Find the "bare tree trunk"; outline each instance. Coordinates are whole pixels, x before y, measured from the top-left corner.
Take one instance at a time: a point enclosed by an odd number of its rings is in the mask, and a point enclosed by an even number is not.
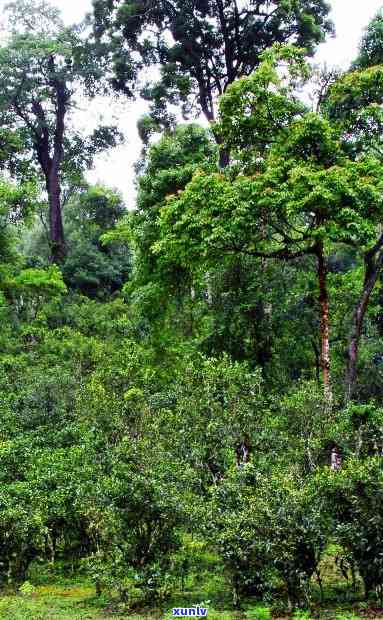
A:
[[[47,184],[48,188],[49,208],[50,239],[51,253],[51,261],[54,263],[62,263],[66,256],[66,249],[63,224],[61,205],[61,194],[59,173],[56,166],[52,165]]]
[[[206,290],[206,298],[208,306],[211,307],[213,306],[214,300],[213,290],[211,282],[211,274],[210,272],[206,272],[205,276]]]
[[[331,383],[330,366],[331,368],[330,347],[330,332],[329,309],[329,299],[327,285],[327,268],[325,259],[323,242],[319,241],[316,246],[317,266],[319,289],[319,297],[321,316],[320,326],[321,348],[321,357],[320,361],[324,390],[324,394],[326,406],[331,410],[333,397]]]
[[[35,130],[35,147],[38,160],[45,178],[49,207],[49,239],[51,254],[51,262],[61,264],[66,256],[66,248],[62,216],[61,193],[61,181],[60,177],[61,167],[64,155],[64,141],[66,108],[68,96],[64,85],[61,81],[51,80],[56,89],[56,123],[53,144],[49,131],[44,110],[40,101],[34,101],[32,108],[35,115],[39,122],[39,128]]]
[[[357,375],[357,368],[359,353],[359,347],[365,315],[367,310],[371,295],[374,289],[383,265],[383,252],[381,248],[383,244],[383,235],[373,249],[365,254],[365,276],[363,288],[353,314],[351,331],[348,345],[347,354],[346,388],[345,397],[346,403],[352,399]],[[374,258],[378,252],[377,259]]]
[[[61,180],[60,176],[64,153],[65,120],[69,95],[66,89],[66,84],[57,75],[54,56],[52,55],[49,60],[50,82],[55,91],[55,100],[56,113],[54,135],[50,136],[45,114],[43,107],[39,101],[33,101],[33,111],[39,121],[39,128],[36,132],[36,149],[39,162],[44,173],[49,205],[49,231],[51,251],[51,263],[62,263],[66,256],[66,248],[62,216],[61,193]]]
[[[66,248],[62,218],[61,197],[61,182],[60,175],[61,167],[64,156],[64,151],[65,119],[67,108],[68,95],[65,83],[56,77],[52,77],[52,83],[56,92],[56,122],[53,147],[53,156],[49,176],[49,196],[50,218],[51,246],[51,252],[52,262],[59,263],[64,262],[66,255]],[[53,56],[51,62],[52,75],[55,76],[55,66]]]

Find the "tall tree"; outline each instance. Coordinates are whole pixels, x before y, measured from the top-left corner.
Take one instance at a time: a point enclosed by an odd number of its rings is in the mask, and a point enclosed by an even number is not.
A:
[[[349,244],[363,247],[373,239],[382,214],[383,200],[381,181],[382,168],[378,160],[366,157],[354,160],[343,147],[340,129],[320,114],[307,113],[294,96],[294,87],[300,74],[307,75],[305,66],[290,47],[265,54],[263,64],[250,78],[240,80],[231,87],[221,102],[222,132],[237,149],[236,158],[241,163],[239,176],[198,173],[182,194],[169,201],[162,214],[162,240],[154,249],[178,256],[180,261],[209,264],[228,252],[272,259],[293,260],[308,255],[316,257],[320,311],[321,365],[326,401],[331,406],[329,335],[330,331],[326,255],[331,244]],[[280,64],[287,65],[290,82]]]
[[[80,160],[85,165],[90,163],[91,155],[115,141],[115,131],[97,130],[93,138],[82,137],[70,125],[71,113],[74,107],[76,96],[81,88],[94,93],[102,77],[101,69],[89,46],[83,39],[79,28],[65,28],[56,11],[43,1],[26,0],[9,6],[11,34],[0,49],[0,124],[6,127],[22,129],[26,148],[44,179],[49,203],[49,230],[52,262],[61,262],[65,257],[66,251],[61,202],[62,182],[65,168],[73,170],[73,160],[77,165]],[[84,144],[89,148],[89,152],[84,148]]]
[[[210,123],[215,123],[218,97],[224,93],[229,85],[237,79],[250,74],[259,64],[260,54],[274,43],[294,43],[312,53],[315,45],[323,40],[326,34],[332,32],[332,25],[328,19],[329,5],[325,0],[279,0],[273,3],[266,0],[249,0],[245,3],[233,0],[118,0],[114,2],[103,0],[93,0],[96,37],[107,46],[108,41],[114,68],[113,83],[116,89],[131,95],[135,88],[135,80],[141,68],[150,65],[159,65],[160,78],[147,83],[141,92],[151,103],[153,116],[169,123],[169,105],[181,105],[184,115],[203,113]],[[226,160],[223,154],[222,163]]]
[[[359,59],[355,62],[357,66],[366,64],[367,68],[351,70],[340,77],[330,88],[323,106],[332,123],[338,126],[344,147],[353,158],[357,159],[363,154],[373,156],[382,163],[383,153],[382,133],[383,129],[383,112],[381,107],[383,102],[383,65],[368,66],[369,62],[380,59],[378,42],[382,24],[380,15],[372,22],[362,43]],[[352,323],[347,350],[347,365],[345,397],[349,401],[353,396],[357,375],[360,341],[362,336],[364,322],[371,296],[378,281],[383,267],[383,236],[381,232],[381,225],[377,225],[373,236],[368,239],[369,243],[362,245],[360,249],[364,266],[364,280],[353,312]],[[372,202],[371,209],[375,208]]]
[[[353,68],[365,68],[377,65],[383,64],[383,10],[381,9],[371,21],[368,26],[365,32],[360,45],[358,55],[353,64]]]

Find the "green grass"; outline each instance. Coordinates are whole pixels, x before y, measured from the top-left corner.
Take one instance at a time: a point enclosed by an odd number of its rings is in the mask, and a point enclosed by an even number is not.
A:
[[[93,589],[86,586],[80,586],[76,584],[71,587],[57,585],[38,587],[33,595],[5,594],[0,599],[0,618],[12,620],[99,620],[103,619],[120,620],[127,617],[131,620],[152,620],[159,619],[170,620],[172,616],[171,611],[165,612],[158,610],[153,610],[146,613],[131,615],[108,612],[107,600],[96,598]],[[260,605],[251,607],[247,611],[239,612],[213,609],[209,606],[208,620],[271,620],[273,616],[270,609]],[[333,609],[326,609],[312,614],[307,612],[297,613],[293,615],[293,620],[308,620],[319,618],[335,620],[357,620],[362,617],[354,614],[351,610],[345,611]],[[276,616],[281,619],[289,617],[286,613]]]
[[[167,604],[167,612],[159,609],[130,615],[123,613],[119,615],[118,610],[114,607],[112,612],[109,605],[110,601],[105,597],[97,597],[94,589],[89,583],[76,581],[72,583],[68,580],[57,577],[57,582],[33,587],[22,588],[29,593],[24,594],[9,591],[0,596],[0,619],[16,620],[99,620],[103,619],[120,620],[127,617],[131,620],[156,620],[172,618],[171,610],[172,606],[191,606],[197,603],[203,604],[201,597],[197,598],[190,593],[181,595],[179,599]],[[239,620],[245,618],[242,613],[225,610],[213,609],[209,604],[209,620]],[[43,581],[47,580],[43,577]]]
[[[290,618],[294,620],[364,620],[383,616],[373,609],[373,602],[370,607],[363,601],[361,583],[357,580],[355,592],[350,586],[350,580],[346,580],[334,562],[334,556],[338,555],[337,550],[329,549],[322,560],[321,569],[325,602],[321,604],[319,587],[314,580],[312,586],[312,606],[310,611],[298,611],[292,616],[287,613],[283,594],[269,605],[255,602],[253,598],[243,602],[243,611],[232,611],[230,591],[223,572],[216,558],[206,553],[201,553],[198,564],[184,582],[180,581],[178,590],[162,609],[152,609],[131,615],[111,601],[106,595],[97,598],[93,584],[80,574],[74,574],[63,565],[35,565],[30,572],[29,580],[17,593],[10,591],[0,594],[0,619],[20,620],[119,620],[126,618],[133,620],[172,620],[172,607],[191,607],[195,605],[208,606],[208,620],[282,620]]]
[[[42,586],[36,588],[33,594],[25,595],[9,593],[0,598],[0,618],[16,620],[51,620],[55,619],[74,620],[96,619],[105,617],[103,610],[105,602],[96,599],[93,588],[76,584],[68,587],[62,585]]]
[[[108,607],[108,600],[102,597],[97,598],[92,587],[86,584],[80,584],[76,583],[72,585],[54,584],[37,587],[33,594],[22,595],[18,593],[5,593],[0,599],[0,618],[12,620],[99,620],[103,619],[120,620],[127,617],[131,620],[168,620],[172,619],[171,608],[173,604],[167,606],[168,611],[152,610],[145,613],[128,615],[124,614],[119,615],[117,609],[113,614]],[[209,620],[271,620],[274,616],[280,619],[289,617],[287,613],[280,613],[276,616],[271,609],[263,605],[254,605],[241,612],[213,608],[208,604],[209,609],[208,616]],[[306,612],[294,613],[293,620],[309,620],[320,617],[327,620],[358,620],[361,616],[356,615],[352,609],[334,608],[318,610],[312,613]],[[193,605],[189,602],[183,602],[182,606]],[[194,597],[194,604],[199,601]]]

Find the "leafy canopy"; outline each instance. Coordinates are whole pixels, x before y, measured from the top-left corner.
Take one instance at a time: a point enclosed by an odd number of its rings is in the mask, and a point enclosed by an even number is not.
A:
[[[109,48],[114,70],[113,85],[130,96],[134,91],[135,78],[142,67],[160,64],[160,79],[151,81],[143,90],[144,96],[149,99],[155,117],[169,120],[168,104],[180,105],[184,114],[201,111],[210,122],[215,119],[217,97],[225,92],[227,86],[240,77],[251,73],[259,63],[260,54],[274,43],[292,43],[305,48],[312,54],[315,45],[324,39],[325,34],[332,31],[332,26],[328,19],[329,5],[325,0],[283,0],[277,3],[254,0],[244,3],[233,0],[180,0],[163,1],[143,0],[120,0],[113,2],[94,0],[95,33],[99,40]]]

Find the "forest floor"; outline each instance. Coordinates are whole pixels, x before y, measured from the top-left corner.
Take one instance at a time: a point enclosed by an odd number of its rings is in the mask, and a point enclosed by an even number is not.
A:
[[[125,617],[134,620],[164,619],[171,620],[171,607],[167,607],[169,611],[154,610],[137,614],[119,614],[117,610],[111,611],[107,599],[96,597],[94,589],[86,583],[62,584],[37,587],[33,594],[24,595],[7,593],[0,597],[0,618],[12,620],[104,620],[120,620]],[[383,611],[366,606],[361,603],[343,601],[339,599],[332,602],[332,604],[314,608],[312,612],[304,612],[296,613],[293,617],[297,620],[308,620],[316,618],[343,620],[363,620],[369,618],[383,618]],[[265,606],[254,606],[243,612],[215,609],[209,604],[208,620],[266,620],[270,618],[286,619],[291,617],[283,612],[274,610],[270,613]]]
[[[190,607],[197,605],[208,607],[208,620],[286,620],[292,616],[286,613],[286,600],[274,601],[269,608],[264,604],[257,604],[251,600],[243,602],[243,611],[232,611],[230,591],[221,569],[216,563],[214,555],[206,554],[200,565],[198,573],[191,574],[185,581],[183,590],[178,592],[162,609],[154,609],[130,615],[120,609],[105,595],[98,597],[92,584],[83,577],[74,575],[63,575],[60,569],[52,571],[51,567],[39,566],[34,568],[27,583],[17,593],[10,591],[0,594],[0,619],[19,620],[119,620],[126,618],[133,620],[170,620],[172,607]],[[350,577],[347,581],[335,561],[333,553],[326,552],[320,566],[323,583],[324,604],[320,602],[319,586],[314,581],[312,585],[312,600],[311,611],[298,611],[293,616],[293,620],[368,620],[372,618],[383,618],[383,609],[377,609],[376,603],[365,604],[360,579],[356,584],[356,592],[351,586]]]
[[[134,620],[155,620],[164,619],[169,620],[172,616],[170,611],[154,610],[139,614],[121,614],[109,610],[107,602],[103,597],[96,597],[94,589],[86,584],[75,583],[71,584],[61,584],[37,587],[34,593],[26,595],[8,593],[0,597],[0,618],[12,620],[107,620],[120,620],[125,617]],[[314,609],[311,613],[301,612],[292,616],[297,620],[308,620],[316,618],[343,620],[364,620],[368,618],[383,618],[383,610],[378,610],[339,600],[333,602],[332,606],[326,606]],[[243,612],[237,612],[215,609],[209,605],[208,620],[264,620],[271,618],[286,619],[290,617],[286,613],[273,611],[271,615],[265,606],[254,606]]]

